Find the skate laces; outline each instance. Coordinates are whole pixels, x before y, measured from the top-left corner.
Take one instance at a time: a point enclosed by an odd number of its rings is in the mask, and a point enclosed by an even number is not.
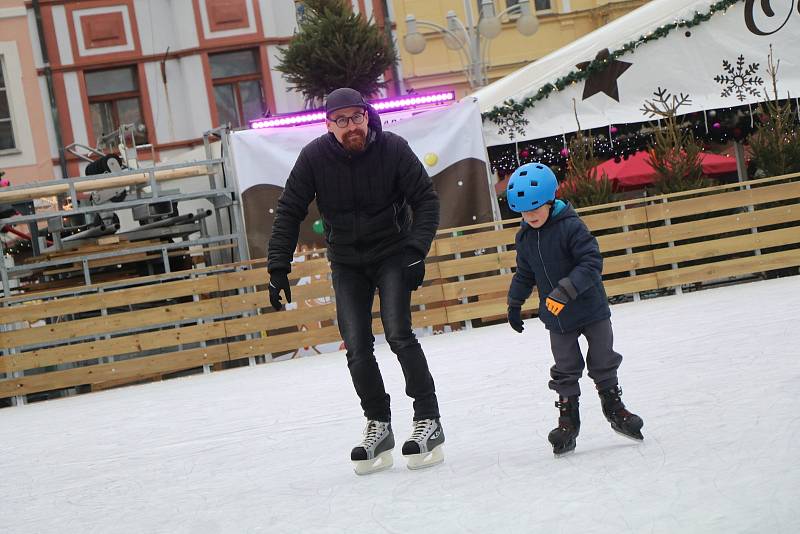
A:
[[[414,421],[414,428],[411,437],[408,439],[411,441],[421,442],[425,439],[432,429],[434,424],[435,424],[435,420],[429,419],[423,419],[425,420]]]
[[[363,433],[364,437],[362,444],[365,449],[371,448],[378,440],[383,433],[388,424],[379,421],[369,420],[368,421]]]

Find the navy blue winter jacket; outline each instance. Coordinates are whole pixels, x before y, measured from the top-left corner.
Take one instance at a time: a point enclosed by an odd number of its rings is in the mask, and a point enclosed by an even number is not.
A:
[[[603,260],[596,240],[571,206],[567,203],[557,200],[546,223],[540,229],[535,229],[523,221],[522,226],[516,236],[517,270],[513,277],[508,296],[509,305],[521,305],[530,296],[535,285],[539,292],[539,317],[548,329],[564,333],[610,317],[610,310],[601,277]],[[560,285],[571,298],[559,315],[555,316],[546,308],[545,299],[554,288]]]

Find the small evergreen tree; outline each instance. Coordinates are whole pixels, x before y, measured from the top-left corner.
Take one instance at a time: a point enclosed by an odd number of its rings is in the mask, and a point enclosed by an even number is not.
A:
[[[770,47],[767,72],[772,82],[773,94],[774,98],[770,98],[768,93],[766,102],[759,106],[759,114],[762,124],[758,131],[750,136],[750,145],[753,156],[753,163],[757,177],[766,176],[778,176],[794,172],[800,171],[800,141],[790,99],[780,103],[777,86],[777,76],[780,60],[774,63],[771,45]]]
[[[378,80],[384,72],[397,63],[397,56],[391,39],[382,33],[372,20],[367,20],[353,12],[349,2],[345,0],[304,0],[304,17],[299,24],[299,29],[288,46],[279,50],[280,65],[275,68],[304,95],[307,107],[318,107],[329,92],[341,87],[350,87],[359,91],[366,96],[374,95],[386,84]]]
[[[565,177],[559,189],[559,196],[568,201],[575,207],[581,207],[608,203],[612,201],[613,190],[611,182],[605,172],[598,177],[597,165],[601,162],[594,155],[594,138],[589,131],[587,135],[581,130],[576,108],[575,100],[573,98],[573,107],[578,128],[576,135],[568,142],[569,157]]]
[[[709,185],[709,179],[704,175],[701,158],[702,146],[697,142],[689,128],[684,128],[677,120],[677,109],[691,102],[688,96],[682,93],[678,96],[672,95],[659,87],[654,93],[655,98],[645,102],[642,111],[654,118],[658,117],[664,120],[664,127],[655,129],[653,144],[650,148],[650,165],[656,173],[653,188],[658,195],[705,187]]]

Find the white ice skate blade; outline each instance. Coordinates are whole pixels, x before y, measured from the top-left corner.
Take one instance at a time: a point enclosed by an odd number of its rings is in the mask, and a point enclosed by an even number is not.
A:
[[[437,465],[444,461],[443,447],[442,445],[438,445],[431,451],[424,453],[409,455],[406,456],[408,463],[407,465],[408,469],[413,470],[423,469]]]
[[[390,449],[380,454],[376,457],[370,460],[353,461],[354,466],[354,470],[357,475],[366,475],[389,469],[393,464],[393,457]]]

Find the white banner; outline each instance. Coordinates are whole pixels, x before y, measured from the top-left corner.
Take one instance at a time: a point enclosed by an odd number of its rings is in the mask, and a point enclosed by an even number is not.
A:
[[[691,102],[679,108],[679,114],[758,103],[765,100],[766,91],[772,96],[772,86],[767,70],[767,60],[771,44],[776,63],[779,59],[778,90],[781,99],[800,97],[800,59],[797,54],[800,32],[800,0],[743,0],[724,11],[715,12],[710,19],[691,27],[675,27],[665,37],[645,43],[609,62],[606,68],[537,102],[518,116],[509,117],[498,124],[488,119],[484,121],[484,133],[488,146],[559,135],[578,130],[572,105],[575,100],[581,128],[586,129],[618,124],[653,120],[641,110],[645,101],[652,100],[657,89],[662,88],[672,95],[687,95]],[[715,2],[711,0],[653,0],[640,8],[542,59],[476,92],[482,111],[487,112],[509,100],[519,103],[537,94],[541,88],[574,71],[583,63],[597,59],[606,51],[621,50],[624,45],[681,20],[692,20],[696,13],[707,13]]]
[[[472,99],[445,107],[428,110],[381,114],[384,129],[395,133],[406,139],[414,152],[424,164],[429,175],[433,176],[456,162],[470,158],[486,161],[480,114],[477,103]],[[325,124],[315,124],[310,126],[245,130],[232,133],[232,152],[240,189],[242,193],[255,185],[268,184],[283,187],[302,147],[325,132]]]

